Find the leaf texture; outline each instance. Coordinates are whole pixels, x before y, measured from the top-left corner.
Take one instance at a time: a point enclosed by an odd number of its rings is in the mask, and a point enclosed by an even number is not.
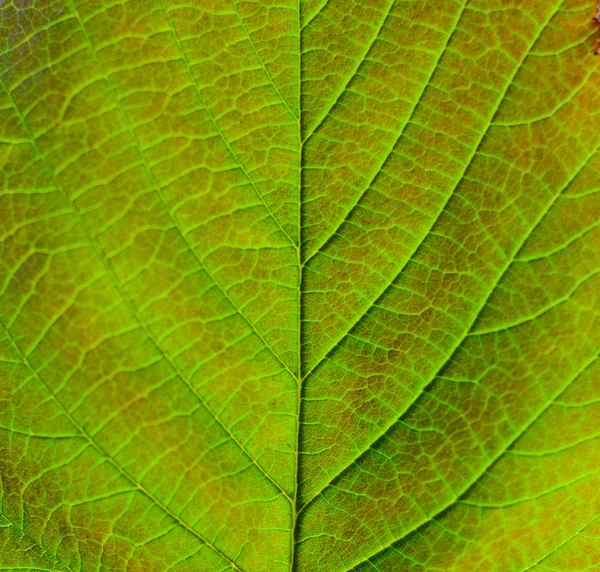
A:
[[[600,570],[600,127],[600,64],[595,6],[584,0],[293,0],[3,0],[0,11],[0,568],[13,571],[252,572],[434,571],[559,572]]]

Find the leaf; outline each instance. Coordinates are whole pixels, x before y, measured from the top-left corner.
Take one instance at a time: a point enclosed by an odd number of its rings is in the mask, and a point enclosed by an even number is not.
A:
[[[600,461],[600,273],[600,163],[598,26],[592,2],[580,0],[355,1],[249,2],[238,0],[5,0],[0,3],[0,159],[3,173],[0,200],[0,567],[9,570],[111,571],[494,571],[578,571],[599,569]]]

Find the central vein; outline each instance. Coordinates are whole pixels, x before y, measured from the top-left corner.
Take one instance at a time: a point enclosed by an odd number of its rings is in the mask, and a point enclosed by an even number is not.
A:
[[[297,253],[298,275],[298,333],[297,342],[298,346],[297,379],[297,400],[295,462],[295,483],[292,507],[290,571],[295,568],[296,553],[295,551],[299,509],[299,498],[300,440],[302,405],[302,333],[303,311],[302,297],[303,279],[303,234],[302,230],[303,224],[302,215],[303,193],[303,174],[302,170],[303,154],[302,105],[302,39],[301,6],[302,0],[298,0],[297,8],[298,16],[298,115],[297,123],[298,133],[298,236]]]

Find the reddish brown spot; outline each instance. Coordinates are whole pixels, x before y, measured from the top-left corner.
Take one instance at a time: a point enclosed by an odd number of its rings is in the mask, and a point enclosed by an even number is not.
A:
[[[596,13],[593,19],[595,23],[600,25],[600,2],[596,7]],[[598,46],[595,52],[596,55],[600,55],[600,37],[598,41]]]

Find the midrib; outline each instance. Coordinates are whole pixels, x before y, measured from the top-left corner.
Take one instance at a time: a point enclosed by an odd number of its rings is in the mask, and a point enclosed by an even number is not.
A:
[[[304,254],[303,249],[303,215],[302,211],[303,199],[303,171],[302,167],[304,147],[302,117],[302,21],[301,16],[302,0],[297,0],[298,45],[298,117],[297,121],[298,137],[298,232],[297,254],[298,274],[298,307],[297,311],[298,319],[297,349],[298,355],[296,377],[297,389],[297,398],[295,462],[295,481],[293,501],[291,509],[292,514],[289,570],[293,571],[296,567],[296,553],[295,548],[297,541],[296,537],[297,531],[299,491],[300,447],[300,440],[302,404],[303,361],[302,342],[303,305],[302,300]]]

